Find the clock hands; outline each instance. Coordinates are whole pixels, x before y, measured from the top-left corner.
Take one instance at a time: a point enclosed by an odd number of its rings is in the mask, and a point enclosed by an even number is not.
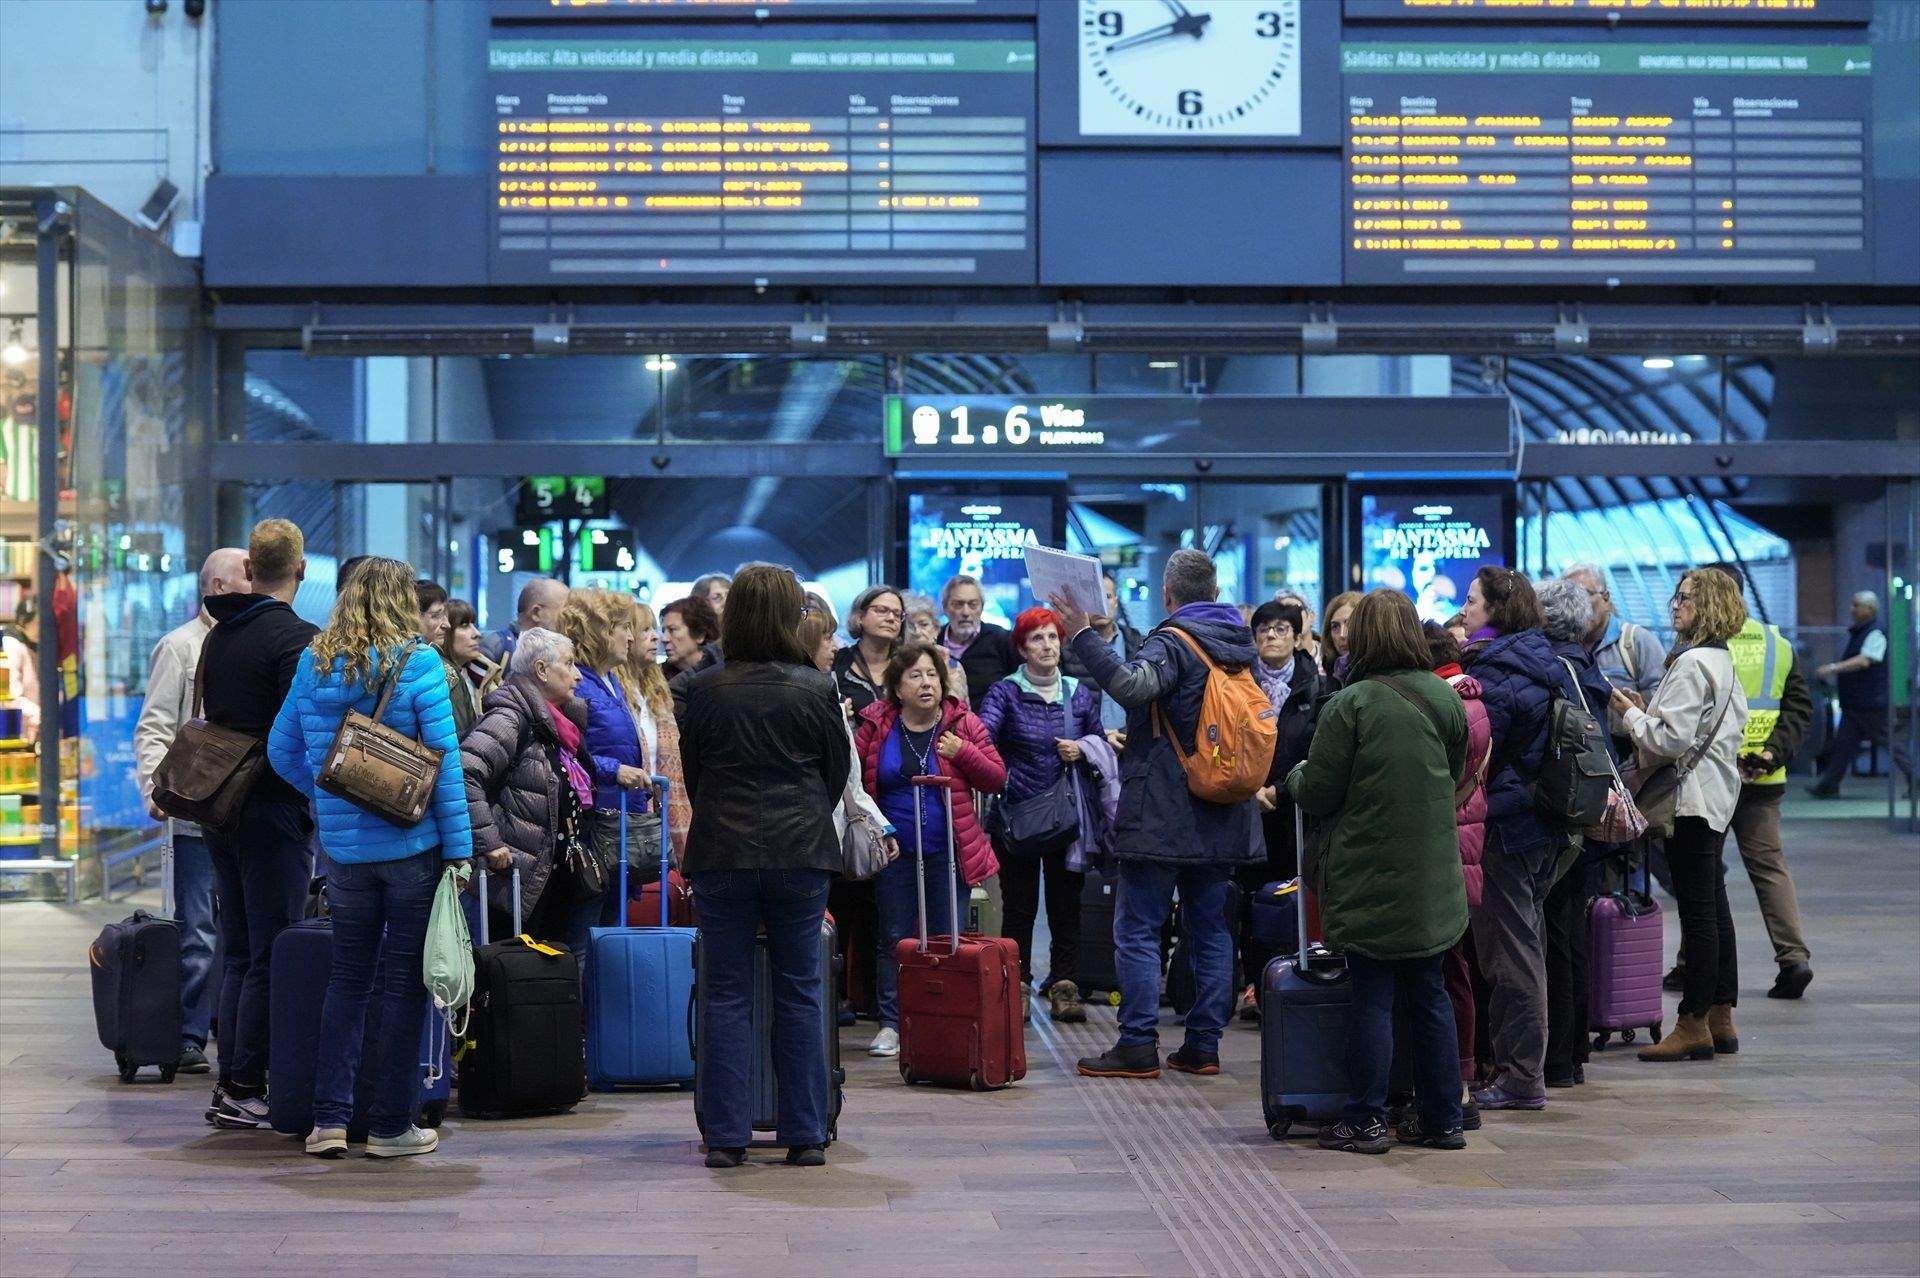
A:
[[[1190,35],[1197,39],[1201,37],[1206,26],[1211,20],[1211,15],[1206,13],[1194,14],[1187,11],[1175,0],[1162,0],[1179,12],[1172,22],[1111,42],[1105,46],[1105,52],[1110,54],[1124,49],[1136,47],[1170,37],[1182,35]]]

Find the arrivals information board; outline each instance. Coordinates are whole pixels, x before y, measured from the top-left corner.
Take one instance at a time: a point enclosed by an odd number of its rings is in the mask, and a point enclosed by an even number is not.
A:
[[[1872,279],[1870,143],[1871,57],[1866,45],[1470,42],[1347,42],[1341,50],[1347,110],[1345,279],[1350,283],[1771,282],[1871,283]]]
[[[729,283],[800,279],[903,283],[1028,283],[1033,278],[1034,48],[1031,39],[850,39],[816,28],[732,37],[737,28],[674,29],[672,40],[501,28],[488,48],[494,124],[492,278],[503,283],[658,281]]]

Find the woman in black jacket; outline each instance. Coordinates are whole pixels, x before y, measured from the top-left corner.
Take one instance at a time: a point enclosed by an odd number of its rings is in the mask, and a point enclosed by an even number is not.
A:
[[[827,989],[820,970],[821,932],[829,887],[843,864],[833,818],[852,768],[839,699],[831,678],[813,667],[796,634],[805,604],[798,580],[785,568],[757,563],[742,570],[733,583],[722,628],[726,663],[688,678],[681,727],[682,762],[693,812],[684,861],[700,920],[704,967],[699,1041],[705,1074],[701,1103],[709,1167],[738,1167],[751,1138],[750,1058],[757,1050],[750,1023],[756,934],[765,926],[772,967],[773,1056],[779,1101],[778,1136],[792,1165],[823,1165],[830,1121],[828,1062],[821,1026]]]
[[[1240,927],[1244,987],[1237,1009],[1242,1020],[1258,1020],[1258,982],[1267,962],[1276,956],[1265,946],[1250,941],[1252,897],[1267,883],[1296,877],[1299,871],[1294,832],[1294,802],[1284,786],[1285,775],[1308,755],[1322,700],[1322,679],[1315,661],[1302,644],[1307,630],[1305,610],[1296,602],[1269,601],[1255,610],[1251,623],[1258,657],[1253,672],[1277,712],[1277,741],[1266,785],[1254,796],[1261,813],[1267,860],[1235,869],[1235,878],[1246,891],[1247,908]]]

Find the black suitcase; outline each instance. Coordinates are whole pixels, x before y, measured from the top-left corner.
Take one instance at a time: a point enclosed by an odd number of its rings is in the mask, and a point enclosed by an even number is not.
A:
[[[1306,891],[1295,895],[1296,926],[1301,942],[1296,952],[1272,958],[1262,975],[1259,996],[1261,1015],[1261,1091],[1263,1115],[1272,1139],[1283,1140],[1294,1124],[1321,1124],[1338,1118],[1349,1098],[1350,1082],[1346,1064],[1346,1045],[1353,987],[1343,959],[1309,940]],[[1300,835],[1301,817],[1296,808],[1296,837]]]
[[[1167,965],[1166,987],[1167,1001],[1176,1013],[1183,1016],[1191,1009],[1196,997],[1196,985],[1191,960],[1191,947],[1185,906],[1183,901],[1177,909],[1177,931]],[[1229,879],[1224,909],[1231,947],[1229,981],[1231,985],[1238,970],[1241,947],[1240,927],[1246,900],[1245,889],[1238,883]],[[1229,993],[1238,994],[1236,988]]]
[[[755,967],[750,1018],[756,1049],[749,1064],[749,1085],[753,1098],[753,1131],[775,1132],[778,1125],[778,1094],[773,1063],[771,965],[768,943],[764,931],[756,938]],[[837,1140],[837,1121],[843,1108],[845,1073],[841,1060],[835,992],[839,987],[839,961],[836,955],[838,939],[834,919],[826,918],[822,924],[820,969],[824,990],[822,1028],[828,1052],[828,1075],[831,1094],[828,1109],[828,1141]],[[703,1022],[695,1020],[703,1029],[694,1035],[696,1123],[704,1136],[705,1058],[699,1048],[704,1035]],[[696,939],[696,1018],[700,990],[706,983],[704,963],[709,950]]]
[[[482,909],[474,988],[464,1055],[460,1059],[458,1091],[461,1113],[477,1118],[503,1118],[559,1113],[572,1109],[587,1093],[584,1009],[579,958],[564,946],[514,937],[490,943],[487,938],[486,909]],[[522,922],[517,868],[512,879],[512,904],[516,927]],[[476,857],[478,899],[488,900],[485,867]]]
[[[1115,882],[1090,869],[1085,875],[1081,904],[1081,917],[1077,969],[1078,983],[1083,997],[1118,992],[1114,942]]]
[[[279,1133],[304,1137],[312,1130],[321,1016],[332,965],[333,937],[330,917],[313,917],[290,925],[276,937],[271,952],[268,1125]],[[423,1077],[417,1122],[423,1128],[439,1127],[450,1094],[447,1071],[451,1055],[445,1017],[429,1002],[417,1051]],[[366,1111],[372,1062],[380,1039],[382,1009],[380,972],[377,966],[365,1018],[360,1068],[355,1083],[354,1112],[348,1128],[348,1140],[358,1144],[366,1139]]]
[[[173,1083],[182,1050],[180,1006],[179,931],[177,924],[139,910],[123,922],[107,925],[88,949],[98,1036],[103,1046],[113,1054],[122,1083],[132,1083],[143,1065],[158,1065],[162,1083]]]

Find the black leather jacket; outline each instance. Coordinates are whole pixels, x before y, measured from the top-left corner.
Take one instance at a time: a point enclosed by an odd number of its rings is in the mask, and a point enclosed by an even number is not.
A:
[[[706,871],[790,869],[841,870],[841,852],[832,817],[851,770],[851,756],[836,687],[829,676],[810,667],[779,663],[731,662],[695,673],[685,683],[684,711],[679,715],[681,760],[693,814],[682,868],[690,876]]]

